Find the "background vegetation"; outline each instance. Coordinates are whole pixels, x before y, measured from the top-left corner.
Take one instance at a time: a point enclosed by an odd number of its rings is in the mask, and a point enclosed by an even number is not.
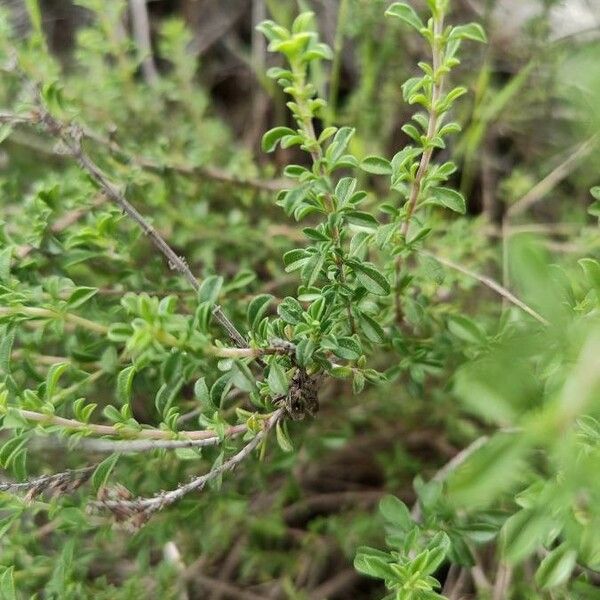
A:
[[[208,598],[317,600],[340,598],[596,599],[600,593],[600,160],[600,15],[594,3],[431,0],[407,4],[370,0],[276,2],[267,0],[12,2],[0,6],[0,376],[0,466],[0,598]]]

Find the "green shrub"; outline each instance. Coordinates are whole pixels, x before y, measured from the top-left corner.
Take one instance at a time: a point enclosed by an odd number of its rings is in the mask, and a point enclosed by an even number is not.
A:
[[[450,25],[448,0],[429,0],[426,19],[405,2],[387,6],[388,27],[418,38],[431,55],[396,92],[415,112],[402,129],[405,139],[390,160],[365,131],[373,122],[359,113],[356,122],[337,127],[340,36],[334,52],[319,39],[313,13],[301,12],[288,27],[267,20],[257,27],[282,61],[265,73],[283,88],[291,118],[263,134],[262,149],[293,160],[279,176],[272,164],[260,169],[250,152],[239,148],[225,124],[214,116],[209,95],[196,81],[196,57],[188,51],[191,35],[179,20],[165,21],[160,30],[159,52],[169,63],[157,79],[144,81],[139,68],[145,58],[127,36],[118,36],[124,4],[84,0],[95,19],[78,33],[74,65],[63,65],[48,50],[37,3],[27,2],[33,29],[24,40],[11,33],[8,15],[1,13],[0,60],[4,63],[0,136],[9,151],[9,168],[1,177],[3,212],[0,258],[1,465],[11,476],[2,486],[1,597],[96,598],[183,597],[187,577],[171,541],[177,537],[187,556],[218,555],[235,542],[239,528],[256,541],[239,578],[256,584],[284,574],[286,598],[307,598],[288,576],[296,568],[269,547],[283,543],[287,526],[280,510],[300,493],[292,482],[285,484],[270,516],[251,515],[251,496],[298,464],[301,444],[315,463],[337,440],[313,429],[312,421],[336,424],[349,446],[363,427],[403,419],[416,428],[423,419],[464,447],[444,465],[403,466],[401,458],[382,457],[390,492],[411,496],[397,479],[416,472],[414,507],[388,494],[380,502],[382,517],[315,523],[313,534],[334,534],[359,573],[382,580],[392,599],[450,598],[471,589],[480,598],[594,598],[600,560],[600,388],[600,266],[590,241],[578,261],[551,259],[540,241],[506,233],[529,199],[511,206],[501,227],[502,247],[490,240],[486,224],[467,215],[468,202],[457,188],[457,166],[452,160],[464,87],[451,84],[463,52],[475,52],[487,39],[480,24]],[[505,269],[503,285],[478,270],[501,249]],[[337,76],[330,107],[319,90],[329,60]],[[125,553],[135,557],[135,571],[115,574]],[[163,560],[151,555],[156,546],[166,549]]]

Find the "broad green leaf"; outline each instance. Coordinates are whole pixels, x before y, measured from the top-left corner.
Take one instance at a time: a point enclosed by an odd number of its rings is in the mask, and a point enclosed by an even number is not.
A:
[[[286,453],[293,452],[294,449],[288,433],[286,429],[285,423],[278,421],[276,425],[276,436],[277,442],[280,448]]]
[[[273,20],[266,20],[257,25],[256,29],[265,35],[269,41],[280,41],[289,38],[290,34],[288,30],[272,21]]]
[[[434,203],[443,206],[461,214],[466,213],[466,205],[464,197],[458,192],[452,189],[443,187],[438,187],[431,190],[432,195],[431,200]]]
[[[156,394],[154,402],[156,410],[163,419],[171,406],[183,383],[183,377],[179,381],[174,384],[163,383]]]
[[[372,174],[381,175],[392,175],[392,167],[389,161],[383,157],[375,156],[367,156],[360,164],[360,168],[364,171]]]
[[[361,329],[369,341],[380,344],[384,343],[385,339],[385,334],[383,329],[377,321],[370,316],[364,313],[359,313],[359,324]]]
[[[340,205],[344,205],[353,194],[357,184],[357,179],[349,177],[345,177],[340,180],[336,186],[334,193],[340,204]]]
[[[371,293],[375,295],[384,296],[389,294],[391,290],[390,285],[385,276],[370,263],[361,263],[357,261],[352,261],[351,266],[359,282]]]
[[[108,405],[103,408],[102,414],[109,420],[115,423],[121,422],[123,420],[123,416],[117,408],[112,405]]]
[[[448,317],[448,329],[453,335],[465,342],[477,345],[485,343],[486,339],[485,334],[477,324],[472,320],[462,315],[452,315]]]
[[[231,381],[232,385],[245,392],[252,393],[256,391],[256,379],[252,372],[245,361],[235,360],[231,372]]]
[[[214,305],[218,300],[223,282],[223,277],[215,275],[210,275],[203,280],[198,290],[198,302],[202,303],[206,302]]]
[[[247,319],[251,329],[255,330],[266,312],[273,298],[272,294],[263,294],[256,297],[249,303],[247,311]]]
[[[366,212],[352,210],[344,212],[344,217],[347,222],[351,224],[366,228],[371,230],[375,229],[379,226],[379,222],[370,214]]]
[[[277,309],[278,314],[282,320],[283,320],[287,323],[294,325],[298,324],[302,319],[304,311],[299,302],[294,298],[290,297],[286,297],[279,305]]]
[[[551,551],[542,561],[537,570],[535,577],[536,583],[543,589],[550,589],[564,584],[569,578],[576,564],[577,552],[569,547],[567,544],[562,544]]]
[[[13,437],[0,446],[0,466],[6,469],[6,468],[10,467],[15,457],[25,446],[28,440],[28,436],[26,433],[22,433]]]
[[[389,563],[393,559],[389,556],[369,548],[359,548],[354,561],[354,567],[359,572],[369,576],[381,579],[393,581],[398,579],[398,575],[392,568]]]
[[[477,23],[469,23],[469,24],[457,26],[452,29],[449,38],[450,40],[459,39],[467,39],[484,43],[488,41],[483,27]]]
[[[341,127],[336,133],[327,151],[327,154],[331,159],[333,163],[337,163],[343,156],[349,143],[355,132],[355,128],[345,127]]]
[[[414,523],[410,515],[410,512],[405,504],[395,496],[389,495],[385,495],[381,500],[379,504],[379,510],[386,520],[395,526],[405,531],[407,531],[413,527]]]
[[[503,526],[501,533],[501,537],[505,556],[508,561],[513,564],[520,563],[541,546],[546,536],[554,526],[551,515],[538,510],[523,509],[510,517]]]
[[[448,490],[451,501],[458,506],[486,506],[501,493],[509,490],[522,475],[523,469],[523,459],[528,449],[528,445],[523,437],[515,434],[498,434],[479,448],[448,478]]]
[[[398,18],[413,27],[418,31],[425,27],[424,24],[414,9],[406,3],[400,2],[396,2],[389,7],[385,13],[386,15]]]
[[[303,279],[308,287],[312,286],[320,275],[326,258],[324,253],[317,252],[311,256],[311,257],[302,268],[301,275]]]
[[[6,140],[9,137],[13,130],[13,124],[8,122],[0,125],[0,144]]]
[[[323,341],[323,346],[333,351],[337,356],[346,360],[357,360],[362,354],[362,349],[360,343],[355,338],[347,337],[340,337]]]

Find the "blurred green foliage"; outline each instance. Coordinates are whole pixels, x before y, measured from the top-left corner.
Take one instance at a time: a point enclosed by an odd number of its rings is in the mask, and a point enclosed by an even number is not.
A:
[[[146,82],[141,66],[146,57],[124,27],[127,3],[78,0],[86,18],[67,57],[51,52],[38,2],[26,1],[30,32],[18,35],[6,7],[0,10],[0,140],[0,355],[2,430],[0,434],[0,598],[220,598],[224,597],[421,599],[447,597],[597,599],[600,564],[600,315],[598,43],[552,43],[549,31],[550,2],[530,25],[527,59],[505,65],[493,33],[487,50],[485,31],[446,0],[412,4],[341,0],[335,29],[320,37],[312,3],[265,3],[273,19],[259,26],[275,56],[255,66],[256,85],[271,110],[261,144],[272,160],[242,142],[205,79],[205,59],[196,55],[193,31],[180,18],[157,19],[152,34],[161,76]],[[220,473],[204,488],[150,516],[102,510],[102,502],[152,496],[219,468],[260,435],[281,405],[288,415],[232,475]],[[174,270],[64,144],[79,135],[88,158],[167,240],[201,282],[196,294]],[[247,347],[236,349],[211,316],[219,305],[247,339]],[[493,30],[493,1],[480,16],[486,29]],[[219,443],[185,446],[191,432]],[[182,443],[175,448],[147,442]]]

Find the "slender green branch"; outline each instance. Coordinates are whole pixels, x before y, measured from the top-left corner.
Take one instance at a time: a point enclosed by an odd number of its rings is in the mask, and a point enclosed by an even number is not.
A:
[[[67,430],[84,432],[89,435],[102,436],[110,436],[119,438],[143,440],[164,440],[177,439],[196,440],[202,440],[218,438],[219,434],[214,431],[208,430],[174,432],[157,429],[141,429],[137,431],[110,425],[87,423],[76,420],[13,407],[9,407],[15,414],[25,420],[39,423],[43,426],[48,427],[55,426]],[[225,431],[225,437],[235,436],[248,430],[246,425],[229,426]]]

